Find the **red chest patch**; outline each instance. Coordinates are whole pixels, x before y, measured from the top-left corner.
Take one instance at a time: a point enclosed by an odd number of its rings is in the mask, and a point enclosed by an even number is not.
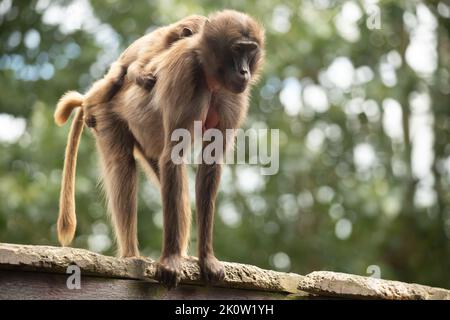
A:
[[[219,123],[219,115],[217,109],[217,107],[214,102],[214,96],[212,95],[209,101],[208,109],[206,113],[206,116],[203,117],[203,132],[209,129],[213,128],[217,128]]]

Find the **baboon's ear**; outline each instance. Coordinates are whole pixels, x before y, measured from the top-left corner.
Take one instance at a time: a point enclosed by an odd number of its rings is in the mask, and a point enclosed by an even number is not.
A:
[[[193,35],[193,33],[192,29],[188,28],[189,27],[184,27],[181,34],[182,37],[189,37]]]

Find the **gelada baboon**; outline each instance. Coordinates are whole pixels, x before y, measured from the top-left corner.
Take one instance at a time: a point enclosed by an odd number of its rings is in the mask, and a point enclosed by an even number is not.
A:
[[[73,91],[69,91],[60,99],[60,103],[65,103],[67,106],[58,106],[55,113],[55,122],[59,125],[63,125],[67,120],[73,108],[80,106],[80,100],[85,109],[103,103],[110,101],[113,97],[122,87],[125,75],[132,81],[147,90],[151,90],[156,80],[155,75],[150,72],[144,72],[144,67],[150,63],[152,58],[170,47],[174,42],[199,32],[203,26],[207,18],[199,15],[191,15],[175,23],[161,27],[133,42],[119,57],[112,65],[103,78],[95,82],[87,92],[83,95]],[[86,121],[88,126],[95,127],[95,118],[88,118]],[[150,66],[147,70],[151,70]]]
[[[264,29],[250,17],[240,12],[226,10],[211,15],[200,32],[176,42],[167,50],[153,58],[150,68],[154,68],[158,78],[151,92],[144,91],[127,78],[121,89],[105,107],[92,108],[88,112],[97,119],[97,126],[93,131],[100,156],[108,204],[115,230],[120,257],[138,256],[136,197],[137,182],[136,165],[133,150],[139,150],[139,161],[145,161],[148,167],[152,168],[160,183],[164,217],[163,244],[157,275],[158,279],[169,287],[176,286],[180,278],[180,265],[182,257],[187,254],[191,216],[188,193],[188,181],[184,164],[175,164],[171,158],[172,149],[178,142],[171,140],[171,133],[180,128],[192,131],[196,120],[203,122],[205,129],[215,128],[223,132],[225,137],[223,154],[235,139],[226,135],[225,130],[240,127],[247,113],[250,88],[255,82],[263,61],[264,51]],[[218,162],[211,164],[202,163],[197,167],[196,184],[196,212],[198,228],[198,256],[202,275],[209,283],[224,279],[224,267],[214,256],[212,239],[215,202],[222,167]],[[59,237],[64,245],[73,237],[75,216],[74,205],[74,181],[75,161],[79,137],[82,126],[83,109],[79,109],[73,122],[68,144],[62,189],[60,215],[58,223]],[[212,142],[204,142],[204,147]]]

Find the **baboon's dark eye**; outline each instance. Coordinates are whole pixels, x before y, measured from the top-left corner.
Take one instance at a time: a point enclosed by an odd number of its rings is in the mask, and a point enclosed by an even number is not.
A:
[[[231,48],[232,53],[237,55],[241,53],[242,51],[239,45],[233,45]]]
[[[258,45],[255,41],[249,40],[238,40],[234,45],[233,47],[236,47],[240,49],[238,50],[250,52],[255,50],[258,49]]]

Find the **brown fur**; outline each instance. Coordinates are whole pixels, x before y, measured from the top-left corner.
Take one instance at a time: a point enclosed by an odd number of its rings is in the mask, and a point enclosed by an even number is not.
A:
[[[144,71],[144,67],[150,63],[151,59],[170,47],[175,42],[192,34],[185,32],[188,30],[194,34],[198,33],[201,29],[207,18],[199,15],[192,15],[170,25],[159,28],[133,42],[120,56],[117,61],[113,63],[105,76],[101,79],[95,82],[89,90],[83,95],[75,91],[69,91],[62,97],[58,103],[55,114],[55,122],[60,126],[64,124],[68,119],[73,109],[82,105],[86,109],[110,101],[123,85],[125,75],[144,89],[151,90],[156,80],[155,76],[152,72],[153,67],[149,66]],[[95,119],[88,118],[87,121],[88,126],[95,126]]]
[[[79,107],[82,105],[84,97],[79,93],[75,91],[68,91],[59,100],[55,110],[54,117],[55,122],[59,127],[66,123],[68,119],[74,108]]]
[[[73,239],[76,227],[75,200],[75,176],[76,170],[77,152],[83,128],[83,110],[81,107],[76,114],[71,126],[66,149],[65,156],[62,185],[60,196],[60,210],[57,224],[58,238],[60,243],[64,246],[69,245]]]
[[[242,13],[226,10],[211,16],[201,32],[176,42],[169,48],[152,59],[150,68],[155,68],[158,79],[152,91],[147,92],[134,85],[132,79],[125,79],[122,89],[105,107],[93,108],[85,111],[97,119],[97,126],[94,132],[101,158],[109,206],[116,233],[120,256],[138,256],[136,234],[136,166],[132,151],[139,153],[137,159],[153,169],[160,182],[164,219],[163,246],[157,276],[161,282],[170,287],[176,286],[180,278],[180,265],[182,256],[186,254],[189,238],[191,217],[186,169],[184,164],[175,165],[171,159],[171,151],[176,143],[170,140],[171,133],[178,127],[193,131],[193,121],[198,120],[220,130],[225,134],[225,129],[238,128],[246,117],[250,88],[261,67],[264,54],[264,31],[253,19]],[[215,200],[220,180],[221,164],[201,164],[198,168],[196,179],[196,206],[198,229],[198,256],[202,274],[208,282],[221,281],[224,277],[224,268],[214,255],[212,240]],[[245,74],[245,80],[230,63],[230,51],[232,46],[242,39],[251,42],[257,49]],[[235,137],[228,137],[224,145],[224,150],[231,146]],[[218,121],[210,121],[213,116]]]

